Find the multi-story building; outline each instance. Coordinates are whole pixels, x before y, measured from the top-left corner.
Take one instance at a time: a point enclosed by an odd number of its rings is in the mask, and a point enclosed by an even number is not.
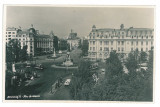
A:
[[[135,50],[148,52],[153,47],[154,29],[148,28],[134,28],[132,27],[128,28],[124,28],[124,26],[125,25],[121,24],[120,29],[110,29],[106,28],[102,29],[96,29],[96,27],[97,26],[93,25],[92,30],[88,36],[89,48],[88,53],[89,51],[88,57],[92,60],[101,59],[105,59],[109,57],[109,53],[114,50],[121,55],[123,54],[123,56],[127,56],[130,52]]]
[[[11,28],[7,28],[6,31],[6,43],[8,43],[11,39],[15,39],[19,41],[21,46],[21,49],[22,47],[27,45],[27,51],[28,55],[33,56],[38,55],[40,53],[46,53],[53,52],[53,40],[54,34],[52,33],[50,33],[50,35],[39,34],[39,31],[34,29],[32,24],[32,27],[30,29],[24,30],[18,29],[13,27]]]
[[[70,50],[75,49],[79,46],[80,39],[81,38],[77,37],[77,33],[74,33],[71,29],[71,33],[70,33],[68,38],[67,39],[67,44],[68,42],[70,46]]]

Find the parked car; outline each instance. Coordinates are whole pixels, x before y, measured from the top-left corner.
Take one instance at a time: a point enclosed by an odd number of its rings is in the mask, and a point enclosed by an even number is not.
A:
[[[103,67],[101,70],[101,74],[105,74],[105,69]]]
[[[66,79],[65,83],[64,84],[65,86],[69,86],[71,81],[71,79]]]
[[[34,67],[35,68],[41,70],[45,69],[44,68],[41,64],[39,64]]]

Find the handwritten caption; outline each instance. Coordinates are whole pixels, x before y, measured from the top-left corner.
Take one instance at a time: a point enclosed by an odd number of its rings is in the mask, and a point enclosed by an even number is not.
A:
[[[7,99],[20,99],[25,98],[23,99],[34,98],[39,98],[41,96],[39,95],[19,95],[15,96],[7,96]]]

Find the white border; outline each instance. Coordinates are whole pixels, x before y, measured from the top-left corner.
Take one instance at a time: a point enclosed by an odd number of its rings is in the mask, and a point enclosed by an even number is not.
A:
[[[38,0],[2,0],[0,13],[2,17],[3,15],[2,16],[3,9],[2,11],[3,4],[52,4],[56,5],[57,4],[62,5],[66,4],[79,5],[115,5],[156,5],[156,31],[155,33],[157,34],[155,42],[156,50],[155,48],[156,59],[155,57],[156,61],[155,63],[157,64],[155,70],[155,99],[154,104],[142,103],[144,104],[130,103],[132,104],[126,103],[104,103],[99,105],[99,103],[87,103],[87,107],[88,106],[93,106],[91,107],[100,106],[127,106],[125,107],[132,106],[141,106],[149,107],[151,106],[156,107],[160,106],[160,76],[159,69],[160,71],[160,66],[158,65],[160,61],[160,44],[159,39],[160,41],[160,36],[158,35],[160,30],[160,10],[160,2],[157,0],[121,0],[114,0],[110,1],[106,0],[91,0],[93,1],[85,0],[49,0],[44,0],[46,1]],[[66,104],[61,104],[57,103],[53,105],[48,103],[46,104],[41,103],[37,106],[47,106],[49,105],[54,106],[66,106]],[[69,105],[67,103],[67,106],[86,106],[86,104],[80,103],[82,104],[74,104],[70,103]],[[21,103],[20,106],[32,106],[28,103],[25,104],[25,105]],[[17,106],[17,104],[15,103],[13,104],[6,105],[8,106]],[[2,21],[0,25],[2,29]],[[0,67],[2,68],[2,61]],[[2,42],[1,42],[0,46],[2,46]],[[2,34],[2,32],[0,32],[1,36]],[[31,104],[34,105],[35,106],[37,105],[33,104]],[[2,41],[2,38],[0,38],[1,40]],[[3,54],[1,53],[0,53],[1,55]],[[1,93],[0,95],[2,95]],[[3,104],[2,106],[4,106]],[[2,50],[2,47],[1,48]],[[2,85],[2,82],[1,83]],[[1,97],[2,99],[2,96]]]

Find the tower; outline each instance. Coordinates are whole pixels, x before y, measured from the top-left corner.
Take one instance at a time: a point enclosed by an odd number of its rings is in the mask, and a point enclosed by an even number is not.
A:
[[[96,26],[94,24],[92,27],[92,31],[95,31],[96,30]]]

